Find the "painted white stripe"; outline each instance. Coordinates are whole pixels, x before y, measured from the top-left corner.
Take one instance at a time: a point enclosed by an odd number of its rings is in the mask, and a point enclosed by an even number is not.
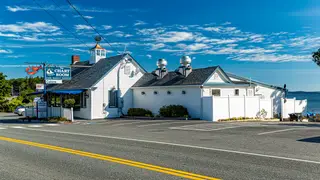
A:
[[[227,129],[237,128],[244,127],[246,126],[233,126],[231,127],[226,127],[211,129],[206,129],[192,128],[176,127],[172,127],[168,129],[183,130],[199,131],[217,131]]]
[[[272,131],[264,132],[258,134],[258,135],[262,135],[275,133],[289,131],[299,129],[304,129],[302,128],[288,128],[290,129],[285,129]]]
[[[60,124],[43,124],[46,126],[60,126]]]
[[[139,125],[136,127],[142,127],[155,126],[160,125],[171,124],[184,123],[186,122],[180,122],[174,121],[176,122],[167,122],[157,123],[149,124]]]
[[[125,123],[113,124],[110,126],[120,126],[127,125],[136,124],[143,123],[143,121],[139,121],[137,122]]]
[[[10,128],[20,129],[24,129],[26,127],[18,126],[10,126]]]
[[[42,125],[28,125],[27,127],[35,128],[44,127]]]
[[[303,159],[294,158],[279,156],[263,154],[248,152],[233,150],[226,149],[214,148],[199,146],[183,144],[174,143],[157,141],[147,140],[129,138],[110,136],[92,134],[88,134],[71,132],[57,131],[53,130],[35,129],[29,128],[27,129],[23,129],[23,130],[47,132],[63,134],[75,135],[92,137],[96,137],[112,139],[122,140],[140,142],[157,144],[174,146],[190,148],[215,151],[221,152],[225,152],[238,154],[254,156],[270,158],[285,160],[301,162],[317,164],[320,164],[320,161],[309,160]]]
[[[0,131],[1,130],[7,129],[8,128],[0,127]]]

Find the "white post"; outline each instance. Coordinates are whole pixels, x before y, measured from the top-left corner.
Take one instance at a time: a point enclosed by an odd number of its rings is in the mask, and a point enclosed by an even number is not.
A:
[[[274,100],[274,98],[271,98],[271,111],[270,115],[271,117],[269,118],[274,118],[273,114],[274,114],[273,104]]]
[[[228,112],[229,120],[231,118],[230,105],[230,95],[228,95]]]
[[[212,121],[216,121],[215,117],[214,108],[215,110],[214,103],[214,96],[211,96],[211,104],[212,114],[211,112],[212,119],[211,117]]]
[[[279,120],[283,121],[284,113],[284,98],[281,98],[281,108],[280,112],[281,110],[280,114],[281,118],[280,116],[281,119]]]
[[[296,104],[295,106],[296,102],[296,97],[293,98],[293,102],[294,104],[293,105],[294,113],[296,113]]]
[[[244,96],[244,117],[246,117],[246,95],[242,95]]]
[[[259,111],[260,113],[261,109],[261,98],[262,97],[258,96],[258,101],[259,107],[258,105]]]
[[[70,113],[71,117],[72,118],[70,118],[72,122],[74,122],[73,113],[73,108],[72,106],[70,110],[72,111]]]

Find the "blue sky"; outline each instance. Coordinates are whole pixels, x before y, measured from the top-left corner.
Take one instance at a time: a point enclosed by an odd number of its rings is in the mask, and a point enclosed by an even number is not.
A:
[[[178,67],[180,55],[188,55],[192,57],[192,64],[193,68],[219,65],[226,71],[282,87],[285,82],[290,90],[320,91],[320,69],[311,60],[311,53],[320,47],[320,28],[319,24],[320,12],[320,5],[318,0],[306,0],[300,1],[284,0],[280,1],[276,0],[263,1],[257,0],[220,0],[206,0],[190,1],[186,0],[136,1],[126,0],[118,1],[96,0],[87,1],[83,0],[70,0],[96,29],[112,44],[111,48],[104,40],[102,44],[108,51],[108,56],[116,55],[118,51],[123,51],[125,47],[146,70],[151,71],[155,68],[156,59],[165,58],[168,62],[168,69],[173,70]],[[88,47],[94,46],[94,40],[95,32],[70,8],[65,0],[35,0],[46,9],[61,23],[80,38],[80,42],[58,24],[36,4],[30,0],[2,0],[0,6],[0,65],[18,65],[27,62],[41,62],[45,61],[52,64],[65,65],[70,64],[71,55],[78,54],[83,61],[89,58]],[[1,67],[0,70],[11,78],[27,76],[23,68],[13,67]]]

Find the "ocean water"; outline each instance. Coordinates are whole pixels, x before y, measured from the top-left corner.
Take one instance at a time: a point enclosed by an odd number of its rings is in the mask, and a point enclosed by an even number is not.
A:
[[[309,112],[320,113],[320,92],[302,92],[298,91],[300,92],[288,92],[287,97],[288,98],[292,98],[296,97],[297,100],[300,100],[307,99],[307,112]]]

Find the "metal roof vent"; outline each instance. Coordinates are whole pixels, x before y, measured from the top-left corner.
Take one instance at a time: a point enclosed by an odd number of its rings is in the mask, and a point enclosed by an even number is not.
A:
[[[156,65],[157,65],[157,69],[151,73],[154,74],[159,79],[163,78],[167,73],[168,73],[166,68],[167,62],[165,59],[158,59]]]
[[[190,65],[192,61],[190,57],[188,56],[183,56],[180,58],[180,62],[181,66],[186,66],[184,67],[190,66]]]
[[[177,73],[186,77],[192,72],[191,62],[192,62],[191,58],[188,56],[182,56],[180,59],[180,67],[176,70],[176,74]]]
[[[167,64],[167,61],[164,59],[159,59],[156,64],[158,68],[162,69],[165,68],[166,68]]]

